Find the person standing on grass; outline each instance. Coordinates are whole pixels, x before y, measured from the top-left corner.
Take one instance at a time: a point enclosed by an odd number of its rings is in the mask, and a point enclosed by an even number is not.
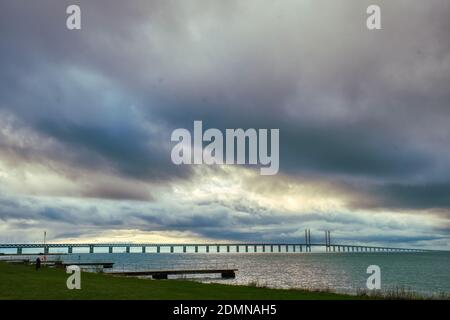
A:
[[[39,270],[41,266],[41,261],[40,257],[37,257],[36,262],[36,270]]]

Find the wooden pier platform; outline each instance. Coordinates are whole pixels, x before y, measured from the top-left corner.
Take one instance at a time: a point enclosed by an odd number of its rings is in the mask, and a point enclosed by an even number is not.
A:
[[[179,275],[184,274],[182,275],[205,274],[220,274],[222,278],[228,279],[235,278],[235,272],[239,270],[235,269],[196,269],[180,270],[158,270],[136,271],[120,271],[108,272],[107,274],[123,276],[152,276],[153,279],[168,279],[168,275]]]
[[[73,266],[71,265],[80,266],[93,266],[91,267],[101,266],[104,268],[112,268],[114,264],[114,262],[60,262],[56,261],[54,262],[55,266],[60,267],[66,268],[68,266]]]

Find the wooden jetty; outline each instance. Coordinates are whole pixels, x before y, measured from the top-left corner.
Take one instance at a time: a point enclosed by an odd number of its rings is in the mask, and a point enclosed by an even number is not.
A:
[[[54,264],[56,267],[60,267],[65,268],[68,266],[73,266],[71,265],[80,266],[85,266],[90,267],[88,266],[96,267],[101,266],[106,269],[107,268],[113,268],[114,262],[65,262],[55,261]]]
[[[41,261],[41,265],[44,266],[52,266],[60,268],[65,268],[68,266],[77,265],[75,266],[95,267],[112,268],[114,264],[114,262],[72,262],[52,261]],[[28,263],[33,265],[36,264],[36,260],[23,260],[23,263]]]
[[[183,270],[177,269],[175,270],[157,270],[135,271],[120,271],[108,272],[107,274],[122,276],[152,276],[153,279],[168,279],[168,275],[182,275],[205,274],[220,274],[222,278],[226,279],[235,278],[235,274],[238,269],[187,269]]]

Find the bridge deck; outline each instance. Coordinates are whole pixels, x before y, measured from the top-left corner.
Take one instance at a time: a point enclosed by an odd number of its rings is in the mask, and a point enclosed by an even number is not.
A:
[[[37,249],[38,253],[51,254],[59,254],[51,251],[49,249],[62,248],[66,248],[69,254],[74,253],[73,248],[87,248],[90,253],[96,253],[95,248],[107,248],[109,253],[115,253],[113,248],[122,248],[126,250],[126,253],[137,252],[130,248],[140,248],[140,252],[144,253],[148,252],[148,248],[152,248],[158,253],[162,252],[161,248],[170,248],[171,253],[176,252],[175,248],[182,249],[183,253],[188,253],[187,247],[191,249],[195,248],[195,253],[200,252],[199,248],[206,249],[206,253],[223,252],[306,252],[311,252],[311,248],[316,247],[326,248],[326,252],[379,252],[426,252],[434,250],[391,247],[374,246],[357,244],[353,245],[352,244],[310,243],[185,243],[108,243],[48,243],[44,244],[34,243],[9,243],[7,244],[0,244],[0,249],[16,249],[18,255],[25,253],[22,249]]]

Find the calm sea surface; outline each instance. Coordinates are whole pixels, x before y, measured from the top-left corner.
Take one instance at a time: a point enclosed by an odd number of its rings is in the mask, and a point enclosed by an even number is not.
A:
[[[381,277],[382,289],[404,288],[423,294],[450,293],[450,253],[437,253],[345,253],[336,254],[316,253],[310,254],[288,253],[241,253],[195,254],[191,253],[181,254],[177,253],[143,254],[136,253],[104,254],[76,254],[60,256],[65,261],[110,261],[115,262],[114,270],[136,270],[198,268],[224,268],[228,267],[238,269],[235,279],[221,279],[215,275],[196,277],[190,276],[198,281],[234,284],[258,284],[278,288],[298,288],[329,289],[339,292],[355,293],[359,289],[364,289],[368,275],[366,271],[369,265],[378,265],[381,269]]]

